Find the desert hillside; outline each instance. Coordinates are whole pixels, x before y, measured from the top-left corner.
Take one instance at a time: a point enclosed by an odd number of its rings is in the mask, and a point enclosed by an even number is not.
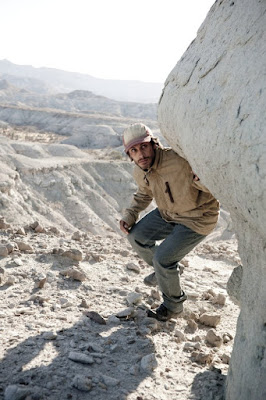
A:
[[[157,103],[159,99],[163,85],[162,83],[154,83],[137,81],[117,80],[100,79],[89,75],[78,73],[65,71],[52,68],[35,68],[29,65],[18,65],[6,60],[0,60],[0,79],[7,79],[10,83],[23,89],[33,91],[39,94],[55,93],[62,92],[64,93],[76,90],[87,90],[97,94],[103,96],[120,101],[125,101],[147,103]]]
[[[24,79],[13,82],[12,76],[2,80],[0,73],[0,121],[2,126],[10,124],[11,126],[30,131],[54,133],[63,136],[60,143],[71,144],[81,148],[96,148],[118,147],[122,145],[122,133],[128,125],[141,120],[153,129],[155,134],[159,134],[157,122],[157,103],[146,104],[139,102],[119,101],[95,94],[91,91],[83,90],[76,90],[66,93],[46,92],[46,81],[40,81],[39,86],[43,89],[40,93],[35,90],[35,83]],[[19,74],[16,79],[21,79]],[[0,70],[2,65],[0,60]]]

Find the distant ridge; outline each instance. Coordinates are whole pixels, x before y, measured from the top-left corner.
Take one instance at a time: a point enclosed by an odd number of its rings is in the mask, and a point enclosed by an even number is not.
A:
[[[21,88],[33,91],[31,84],[34,86],[36,92],[49,93],[54,92],[70,92],[76,90],[85,90],[90,91],[98,95],[102,95],[115,100],[145,103],[157,103],[163,87],[163,83],[154,83],[137,81],[121,80],[112,80],[96,78],[90,75],[73,72],[64,71],[59,69],[42,67],[43,68],[36,68],[30,65],[18,65],[6,60],[0,60],[0,79],[6,79],[13,84]],[[43,87],[41,84],[43,81]]]

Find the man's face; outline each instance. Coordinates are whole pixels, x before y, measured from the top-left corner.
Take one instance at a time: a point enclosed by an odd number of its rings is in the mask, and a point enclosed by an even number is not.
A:
[[[144,170],[149,169],[152,165],[154,161],[155,157],[155,146],[154,144],[150,142],[146,142],[146,143],[137,144],[129,149],[128,153],[130,157],[140,168]]]

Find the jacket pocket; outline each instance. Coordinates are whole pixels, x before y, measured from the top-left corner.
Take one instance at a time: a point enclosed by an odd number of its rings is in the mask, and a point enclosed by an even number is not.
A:
[[[174,198],[173,198],[169,183],[170,182],[165,182],[166,189],[165,192],[166,193],[168,194],[170,199],[171,203],[174,203]]]

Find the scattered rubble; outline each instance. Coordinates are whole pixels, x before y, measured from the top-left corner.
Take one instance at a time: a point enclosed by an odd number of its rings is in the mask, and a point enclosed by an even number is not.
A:
[[[113,251],[113,237],[77,234],[68,237],[59,231],[51,236],[52,228],[43,226],[42,232],[35,232],[41,224],[36,221],[24,229],[23,241],[17,239],[16,230],[11,225],[5,230],[2,242],[3,255],[0,259],[0,296],[2,307],[0,314],[1,325],[0,330],[2,373],[0,380],[0,398],[2,390],[4,400],[46,398],[53,400],[60,398],[85,399],[88,392],[99,400],[110,399],[162,399],[171,400],[181,394],[183,400],[191,398],[191,385],[196,386],[194,399],[201,400],[202,386],[197,384],[197,377],[201,370],[207,374],[204,384],[208,384],[210,392],[217,387],[210,368],[218,368],[226,375],[229,364],[238,309],[216,283],[218,273],[210,273],[212,263],[192,252],[186,259],[186,266],[181,278],[183,284],[198,295],[186,301],[184,316],[166,323],[147,317],[146,310],[158,306],[162,300],[158,289],[151,289],[144,285],[143,278],[151,272],[150,266],[138,261],[137,256],[129,249],[125,238],[119,238],[120,245]],[[218,277],[225,285],[233,267],[229,264]],[[82,254],[96,254],[100,257],[86,257]],[[216,399],[222,400],[222,391]],[[198,275],[201,279],[194,279]]]

